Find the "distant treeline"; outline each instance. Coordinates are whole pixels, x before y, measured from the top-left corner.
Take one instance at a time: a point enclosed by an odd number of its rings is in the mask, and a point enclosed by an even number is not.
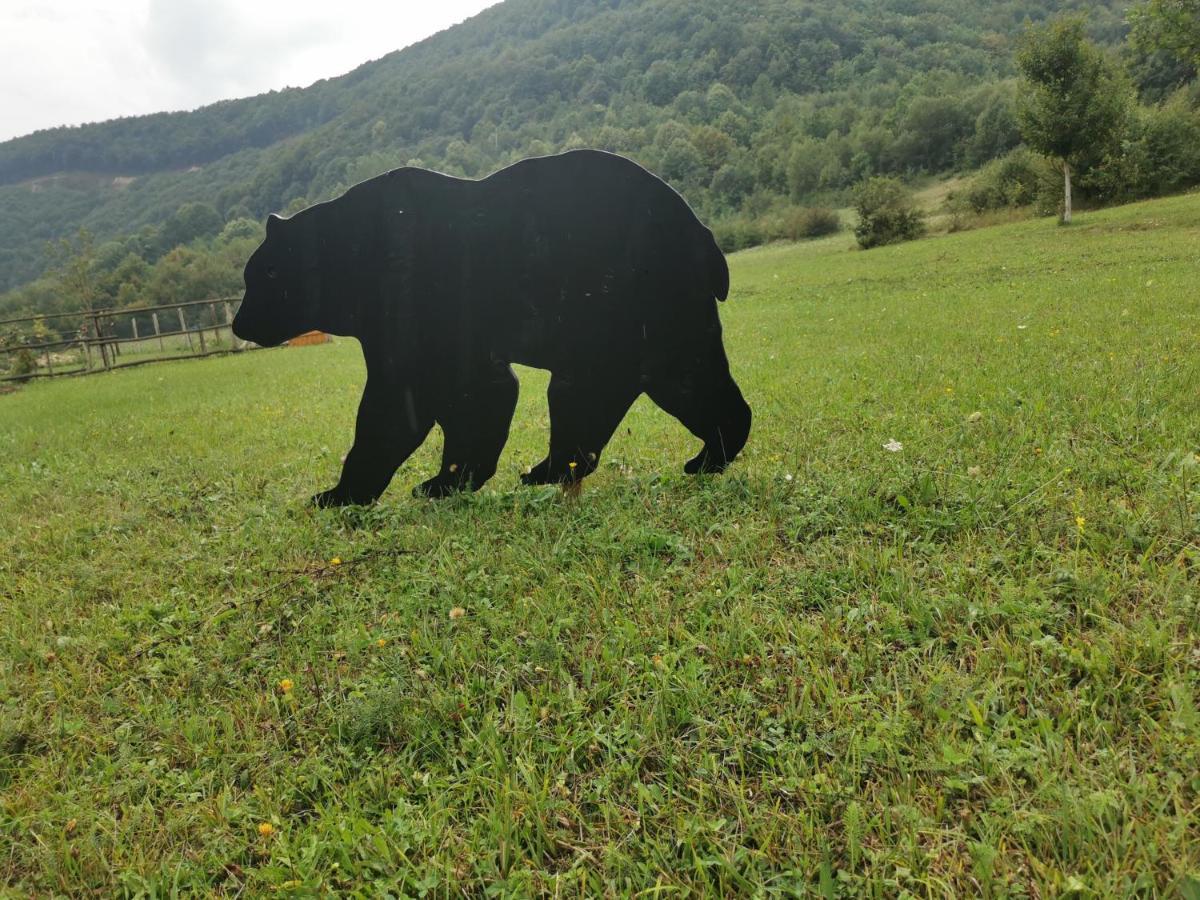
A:
[[[192,113],[173,113],[42,132],[0,146],[0,289],[26,282],[45,269],[44,243],[84,226],[97,236],[97,264],[114,265],[134,255],[150,267],[179,244],[216,239],[230,223],[332,197],[359,180],[410,162],[473,178],[529,155],[588,145],[627,154],[669,179],[722,234],[727,246],[745,242],[744,223],[799,205],[841,203],[852,185],[873,174],[909,175],[979,167],[1021,143],[1014,113],[1013,51],[1023,26],[1066,10],[1086,10],[1090,37],[1117,52],[1125,38],[1124,0],[1091,3],[1044,0],[825,0],[751,0],[742,4],[704,0],[508,0],[461,26],[314,87],[217,104]],[[1144,100],[1157,101],[1194,77],[1191,67],[1161,54],[1121,49]],[[0,306],[29,306],[18,291],[0,299]]]

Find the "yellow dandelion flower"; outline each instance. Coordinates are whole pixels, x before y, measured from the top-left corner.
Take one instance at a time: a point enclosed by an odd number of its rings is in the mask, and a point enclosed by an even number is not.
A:
[[[281,692],[286,694],[291,692],[294,687],[293,679],[285,678],[278,681],[278,687]]]
[[[330,561],[330,565],[334,567],[340,566],[342,564],[342,560],[339,556],[334,556]]]
[[[376,641],[376,645],[379,649],[385,647],[387,643],[387,638],[380,638]]]
[[[274,832],[274,826],[269,822],[263,822],[258,825],[257,829],[260,836],[264,838],[268,838],[272,836]]]
[[[577,467],[577,462],[573,461],[569,462],[569,464],[570,470],[575,470]]]
[[[451,619],[457,619],[465,617],[467,611],[461,607],[455,607],[450,610],[449,615]]]

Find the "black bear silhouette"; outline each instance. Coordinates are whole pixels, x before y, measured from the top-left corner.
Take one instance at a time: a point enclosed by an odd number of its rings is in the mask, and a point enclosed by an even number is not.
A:
[[[746,444],[752,415],[729,371],[716,304],[729,294],[729,269],[713,237],[678,193],[642,167],[615,154],[581,150],[518,162],[481,180],[465,180],[417,168],[397,169],[353,186],[343,195],[285,218],[269,217],[264,241],[245,267],[246,293],[232,328],[239,337],[268,347],[313,329],[360,340],[368,376],[357,417],[355,437],[337,486],[312,498],[320,506],[372,503],[382,494],[399,466],[419,447],[436,421],[445,435],[441,471],[413,492],[434,497],[481,486],[494,474],[519,394],[511,362],[551,371],[548,395],[551,428],[549,454],[521,479],[527,484],[574,483],[596,470],[601,453],[634,400],[644,392],[705,443],[684,469],[690,473],[723,471]]]

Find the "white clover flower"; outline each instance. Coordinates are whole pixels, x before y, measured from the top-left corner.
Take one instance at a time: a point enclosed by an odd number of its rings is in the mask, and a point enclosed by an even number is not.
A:
[[[900,452],[903,448],[903,444],[895,439],[891,439],[883,445],[883,448],[889,452],[896,453]]]

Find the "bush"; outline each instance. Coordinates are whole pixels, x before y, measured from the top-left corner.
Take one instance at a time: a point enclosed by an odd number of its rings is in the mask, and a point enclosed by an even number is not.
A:
[[[729,253],[777,240],[797,241],[816,238],[839,232],[842,226],[838,215],[833,209],[821,208],[790,207],[780,210],[770,210],[756,215],[750,214],[719,220],[713,224],[712,229],[718,245],[723,252]]]
[[[1049,172],[1048,164],[1023,146],[984,166],[963,191],[951,198],[951,205],[955,210],[979,213],[1032,205],[1038,201],[1047,177],[1053,177],[1053,186],[1058,187],[1058,174]]]
[[[1091,170],[1084,173],[1080,180],[1083,189],[1101,201],[1111,202],[1176,193],[1200,183],[1200,109],[1193,108],[1185,91],[1180,91],[1159,106],[1140,109],[1131,123],[1128,135],[1119,152],[1107,155]]]
[[[15,376],[27,376],[35,372],[38,367],[33,352],[25,347],[16,351],[12,356],[11,370],[8,374]],[[29,380],[27,378],[19,380]]]
[[[916,208],[910,191],[898,179],[887,177],[872,177],[861,183],[855,191],[855,206],[859,216],[859,223],[855,229],[856,240],[863,249],[914,239],[922,235],[925,229],[923,213]]]
[[[782,236],[793,241],[816,238],[834,234],[841,230],[841,220],[834,210],[824,207],[805,208],[799,207],[787,211],[782,220]]]
[[[759,221],[742,218],[733,218],[714,223],[713,228],[714,236],[720,249],[725,253],[730,253],[765,243],[769,238]]]
[[[1154,196],[1181,191],[1200,183],[1200,109],[1191,108],[1182,90],[1165,103],[1147,112],[1141,129],[1140,140],[1144,155],[1146,176],[1140,186],[1144,196]]]

